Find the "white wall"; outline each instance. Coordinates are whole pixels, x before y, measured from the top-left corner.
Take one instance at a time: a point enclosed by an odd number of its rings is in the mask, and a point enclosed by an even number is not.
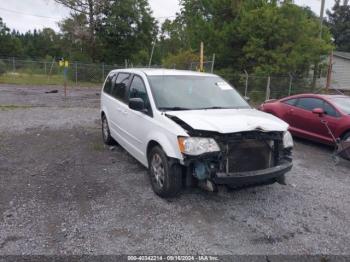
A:
[[[350,90],[350,60],[334,56],[333,61],[334,61],[333,68],[332,83],[332,87],[339,89],[348,90]]]

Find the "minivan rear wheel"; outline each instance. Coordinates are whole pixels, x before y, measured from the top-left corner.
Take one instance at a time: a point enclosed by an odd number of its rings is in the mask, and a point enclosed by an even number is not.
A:
[[[105,115],[103,115],[102,118],[102,134],[103,140],[106,145],[112,145],[114,142],[113,138],[111,136],[109,126],[107,119]]]
[[[159,146],[155,146],[149,153],[149,170],[150,180],[152,187],[153,191],[159,196],[163,198],[169,198],[177,196],[180,193],[182,185],[182,169],[180,165],[168,159],[168,158],[164,152]]]

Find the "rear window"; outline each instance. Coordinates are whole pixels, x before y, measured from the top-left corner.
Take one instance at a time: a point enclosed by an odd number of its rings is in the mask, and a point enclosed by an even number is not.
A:
[[[128,85],[130,81],[130,77],[131,75],[127,73],[119,73],[115,80],[113,78],[114,83],[112,83],[112,88],[111,95],[119,100],[124,101],[126,101],[127,100],[126,95],[126,90]]]
[[[284,103],[290,105],[295,106],[296,102],[297,104],[298,99],[290,99],[282,101]]]
[[[111,94],[112,86],[112,79],[113,75],[109,75],[106,80],[104,87],[104,92],[108,94]]]

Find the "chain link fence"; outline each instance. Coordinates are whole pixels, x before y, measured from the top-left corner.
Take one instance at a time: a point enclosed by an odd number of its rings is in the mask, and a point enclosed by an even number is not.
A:
[[[243,73],[245,74],[240,74],[235,77],[230,81],[240,93],[244,96],[249,97],[253,104],[258,104],[267,100],[272,99],[279,99],[287,96],[304,93],[316,93],[323,92],[326,85],[326,77],[324,76],[318,78],[315,86],[314,83],[313,77],[306,77],[302,78],[291,75],[279,76],[260,76]]]
[[[249,74],[247,72],[239,73],[228,73],[224,71],[219,71],[218,74],[222,76],[234,85],[241,94],[250,98],[253,104],[257,104],[269,99],[276,99],[295,94],[310,92],[320,92],[326,86],[326,76],[325,72],[321,73],[321,77],[317,79],[316,87],[314,86],[312,77],[306,77],[302,78],[291,75],[277,76],[261,76]],[[60,67],[57,60],[48,61],[23,60],[14,58],[0,58],[0,83],[30,85],[64,85],[64,68]],[[67,82],[69,86],[100,86],[110,71],[127,67],[135,67],[131,64],[126,65],[88,64],[73,62],[69,64],[67,72]],[[213,72],[214,68],[214,61],[205,61],[204,66],[204,72]],[[197,72],[199,67],[199,62],[192,62],[186,68]],[[152,68],[162,68],[162,65],[152,65]],[[138,68],[142,67],[144,68],[149,66],[136,65]],[[175,64],[171,69],[177,69]]]

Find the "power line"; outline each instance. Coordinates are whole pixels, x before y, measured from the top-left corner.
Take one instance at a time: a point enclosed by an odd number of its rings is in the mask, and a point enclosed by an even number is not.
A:
[[[0,7],[0,11],[1,10],[8,12],[24,15],[29,16],[42,18],[55,20],[58,21],[64,18],[53,17],[40,15],[30,14],[14,10],[12,10]],[[173,16],[167,16],[153,17],[158,20],[159,19],[163,19],[174,18],[178,17],[175,15],[171,15]]]
[[[0,7],[0,11],[1,10],[8,12],[24,15],[29,16],[43,18],[47,19],[51,19],[57,21],[61,20],[63,18],[52,17],[40,15],[30,14],[14,10],[12,10]]]

